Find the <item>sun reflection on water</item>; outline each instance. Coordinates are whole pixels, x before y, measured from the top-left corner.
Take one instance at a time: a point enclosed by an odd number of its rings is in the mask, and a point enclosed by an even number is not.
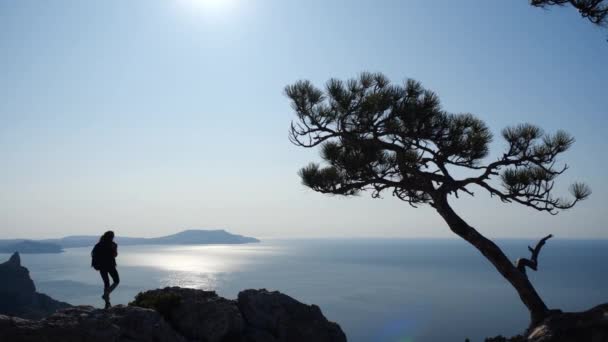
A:
[[[119,258],[121,266],[130,267],[148,267],[166,271],[165,276],[161,280],[162,286],[176,286],[209,290],[213,290],[218,287],[218,283],[222,275],[238,272],[246,268],[250,268],[263,257],[280,253],[280,248],[272,246],[258,245],[207,245],[203,246],[144,246],[140,248],[132,249],[127,253],[122,254]]]
[[[175,272],[171,272],[165,277],[160,280],[161,286],[177,286],[185,288],[192,288],[210,291],[211,290],[215,290],[218,286],[218,282],[220,274],[210,273]]]

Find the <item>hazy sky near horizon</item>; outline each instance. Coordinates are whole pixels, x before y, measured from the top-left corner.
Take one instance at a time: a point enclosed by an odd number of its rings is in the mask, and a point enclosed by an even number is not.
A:
[[[189,228],[219,228],[256,237],[453,237],[444,222],[430,207],[413,208],[387,195],[384,199],[327,197],[302,187],[297,170],[317,158],[317,151],[297,148],[287,141],[288,126],[294,115],[283,92],[284,85],[306,78],[321,86],[331,77],[350,78],[365,70],[383,72],[397,83],[413,77],[439,94],[445,109],[451,112],[471,112],[485,120],[497,136],[503,127],[522,122],[536,123],[550,132],[562,127],[575,136],[578,141],[562,160],[572,166],[559,183],[563,189],[573,180],[585,180],[595,191],[590,199],[567,212],[552,216],[515,205],[506,205],[478,190],[475,198],[452,199],[456,209],[479,230],[491,237],[539,237],[551,232],[559,237],[608,238],[606,203],[608,66],[608,30],[602,31],[581,18],[571,7],[542,10],[528,6],[528,0],[330,0],[293,1],[275,0],[142,0],[66,1],[0,0],[0,157],[0,238],[56,237],[73,234],[97,234],[110,227],[125,236],[157,236]],[[498,137],[493,145],[496,156],[505,146]]]

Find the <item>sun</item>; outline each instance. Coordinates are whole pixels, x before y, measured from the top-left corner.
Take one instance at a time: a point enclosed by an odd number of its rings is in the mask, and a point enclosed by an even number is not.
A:
[[[238,0],[178,0],[181,2],[189,6],[194,9],[199,9],[204,11],[213,12],[222,12],[227,11],[235,7]]]

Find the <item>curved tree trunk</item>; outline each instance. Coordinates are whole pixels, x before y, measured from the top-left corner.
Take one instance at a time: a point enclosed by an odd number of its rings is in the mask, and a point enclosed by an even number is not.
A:
[[[511,285],[515,288],[523,302],[530,312],[531,318],[531,326],[534,326],[547,317],[549,310],[525,274],[519,271],[496,244],[482,235],[467,223],[455,213],[448,203],[447,199],[447,195],[439,195],[434,200],[434,207],[447,223],[453,232],[471,244],[481,252],[494,266],[502,276],[508,280]]]

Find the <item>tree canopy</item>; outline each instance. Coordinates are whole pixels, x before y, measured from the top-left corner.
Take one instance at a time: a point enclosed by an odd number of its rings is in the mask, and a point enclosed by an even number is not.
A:
[[[577,9],[581,16],[587,19],[593,23],[600,26],[605,26],[608,22],[608,2],[604,0],[530,0],[530,5],[537,7],[546,8],[550,6],[561,6],[570,5],[576,9]]]
[[[471,187],[478,186],[505,202],[513,202],[551,213],[570,208],[590,195],[591,191],[585,184],[575,183],[570,186],[571,199],[553,196],[555,178],[568,169],[567,165],[557,166],[557,157],[570,148],[575,139],[562,130],[550,135],[532,124],[523,124],[503,129],[502,134],[508,146],[503,155],[492,163],[485,162],[493,136],[484,122],[470,113],[452,114],[442,109],[438,96],[414,80],[408,79],[403,86],[393,84],[382,74],[364,72],[358,78],[345,81],[329,79],[323,91],[308,81],[300,81],[286,87],[285,93],[290,98],[298,120],[292,123],[290,133],[292,143],[304,147],[320,146],[324,167],[314,162],[300,170],[300,175],[305,185],[321,193],[341,195],[353,195],[365,190],[370,190],[374,198],[386,191],[414,206],[427,203],[433,205],[434,194],[473,194]],[[459,178],[453,176],[456,167],[476,172],[475,176]],[[499,176],[501,185],[497,185],[489,180],[494,176]]]

